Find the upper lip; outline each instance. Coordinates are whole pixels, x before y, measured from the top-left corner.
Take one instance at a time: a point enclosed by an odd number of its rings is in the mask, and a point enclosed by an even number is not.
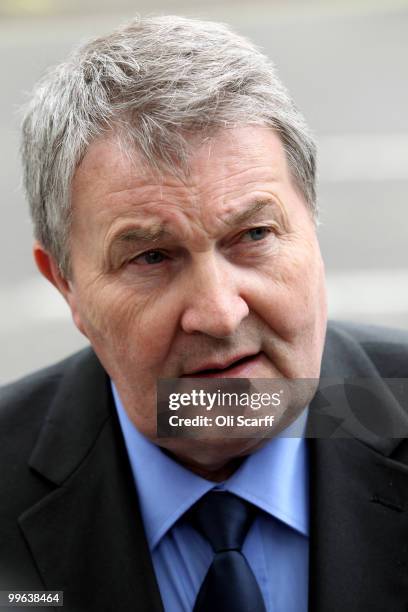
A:
[[[203,372],[207,370],[223,370],[229,367],[236,362],[248,358],[256,356],[259,352],[252,352],[250,353],[245,353],[237,355],[226,360],[222,362],[220,361],[210,361],[202,363],[199,367],[190,370],[182,376],[192,376]]]

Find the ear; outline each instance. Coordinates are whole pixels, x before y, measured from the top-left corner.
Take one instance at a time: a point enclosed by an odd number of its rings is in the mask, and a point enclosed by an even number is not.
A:
[[[76,326],[82,334],[86,335],[77,306],[77,297],[72,283],[64,277],[57,263],[52,255],[36,240],[33,246],[33,253],[34,259],[38,268],[41,273],[49,282],[53,284],[62,295],[68,304],[71,311],[73,320]]]

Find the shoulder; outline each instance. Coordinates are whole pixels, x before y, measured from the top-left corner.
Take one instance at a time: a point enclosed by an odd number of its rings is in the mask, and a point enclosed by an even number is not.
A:
[[[8,501],[0,505],[0,529],[9,524],[10,533],[14,533],[10,521],[42,496],[51,486],[30,467],[33,453],[44,429],[44,425],[67,432],[71,421],[76,419],[71,406],[76,405],[75,397],[80,391],[81,379],[92,379],[93,367],[95,370],[96,356],[90,348],[81,351],[62,361],[0,388],[0,463],[2,470],[0,482],[0,498]],[[55,410],[55,406],[66,406],[67,415]],[[57,437],[57,445],[61,444],[61,437]],[[76,436],[79,440],[80,432],[76,431]]]
[[[14,407],[27,404],[35,405],[39,399],[44,405],[44,398],[51,397],[56,391],[60,382],[67,372],[80,361],[91,357],[93,353],[91,349],[87,348],[70,356],[59,362],[28,375],[6,385],[0,386],[0,419],[9,411]]]
[[[18,450],[22,456],[25,452],[30,452],[40,429],[67,373],[76,369],[80,363],[91,359],[94,354],[91,349],[84,349],[60,362],[24,377],[12,383],[0,387],[0,427],[2,443],[2,450],[7,453],[7,448],[10,456]]]
[[[403,378],[408,377],[408,331],[400,329],[396,329],[385,327],[345,322],[334,321],[329,323],[327,335],[328,342],[339,342],[355,347],[356,351],[360,351],[369,359],[384,378]]]

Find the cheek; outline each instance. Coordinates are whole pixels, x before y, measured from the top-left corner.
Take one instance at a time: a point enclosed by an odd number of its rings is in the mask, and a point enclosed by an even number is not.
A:
[[[148,297],[141,296],[132,287],[119,287],[112,283],[99,287],[95,282],[78,296],[78,308],[86,334],[105,365],[108,360],[132,367],[137,365],[138,370],[144,371],[157,369],[165,359],[174,335],[178,318],[175,308],[171,308],[171,301],[162,299],[156,295]]]
[[[324,272],[318,244],[304,242],[300,244],[283,245],[278,257],[258,274],[256,284],[254,307],[271,329],[284,339],[290,340],[297,336],[310,332],[316,326],[316,320],[321,318],[325,312]]]

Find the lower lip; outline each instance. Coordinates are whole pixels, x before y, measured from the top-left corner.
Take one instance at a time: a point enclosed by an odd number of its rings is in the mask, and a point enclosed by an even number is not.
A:
[[[265,358],[261,352],[259,354],[240,363],[240,364],[222,370],[209,373],[196,373],[189,376],[191,378],[245,378],[256,377],[256,370],[263,362]]]

